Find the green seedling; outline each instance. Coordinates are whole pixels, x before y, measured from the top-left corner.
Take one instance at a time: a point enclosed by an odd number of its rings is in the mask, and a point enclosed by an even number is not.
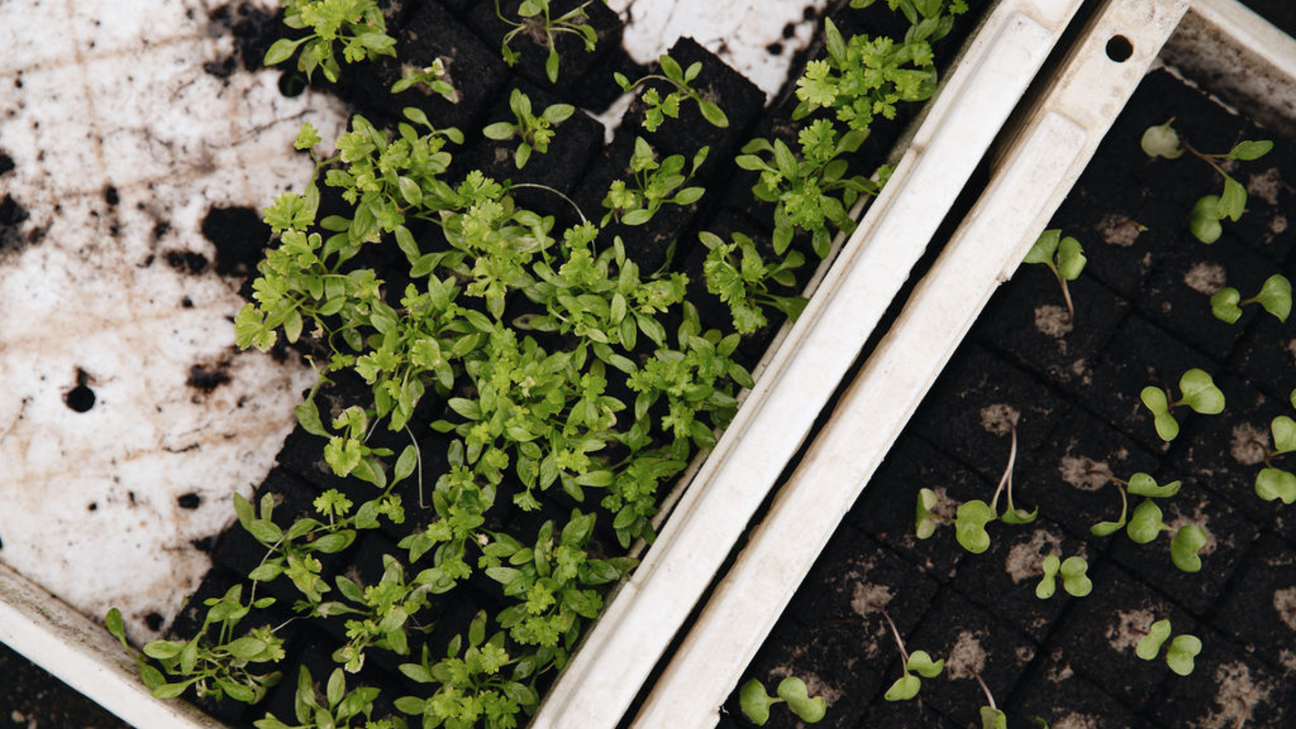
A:
[[[741,689],[739,701],[742,712],[751,721],[758,726],[764,726],[769,718],[771,705],[786,702],[790,710],[802,721],[809,723],[816,723],[823,719],[826,713],[826,700],[821,696],[809,697],[806,685],[800,677],[790,676],[783,679],[778,685],[775,698],[767,695],[764,685],[757,679],[753,678],[746,682]]]
[[[982,553],[989,547],[990,537],[984,526],[997,519],[1009,524],[1026,524],[1034,521],[1038,515],[1038,507],[1032,512],[1016,508],[1013,499],[1013,473],[1016,459],[1018,438],[1015,424],[1010,424],[1011,443],[1007,465],[989,504],[979,500],[968,501],[958,507],[955,518],[956,540],[971,553]],[[1006,495],[1007,508],[1001,515],[998,509],[1000,495]]]
[[[386,34],[385,20],[376,0],[281,0],[284,10],[284,24],[293,29],[311,29],[311,33],[300,39],[280,39],[271,45],[263,59],[265,66],[273,66],[298,54],[297,68],[309,78],[318,68],[330,82],[337,82],[340,71],[335,43],[342,42],[341,58],[351,64],[363,60],[373,60],[381,56],[395,56],[395,39]]]
[[[1084,557],[1072,556],[1063,561],[1051,553],[1042,561],[1043,577],[1036,589],[1036,596],[1040,599],[1048,599],[1056,593],[1056,579],[1060,574],[1065,592],[1075,597],[1083,597],[1092,593],[1093,583],[1087,575],[1088,565]]]
[[[440,58],[435,58],[430,65],[422,68],[410,67],[403,68],[401,78],[396,81],[391,88],[391,93],[396,94],[421,85],[430,93],[438,95],[451,103],[458,103],[460,96],[450,81],[443,62]]]
[[[555,104],[548,106],[538,117],[533,113],[530,98],[519,89],[514,88],[510,94],[509,106],[515,117],[514,121],[502,121],[493,123],[483,128],[483,135],[490,139],[501,141],[519,138],[519,145],[514,154],[514,161],[517,169],[522,169],[530,158],[532,151],[542,154],[547,153],[549,145],[555,133],[553,128],[569,118],[576,110],[571,104]]]
[[[372,720],[373,704],[382,692],[377,687],[357,687],[347,692],[345,674],[341,668],[334,669],[330,675],[322,695],[313,680],[308,668],[304,664],[299,670],[294,705],[294,711],[297,724],[289,725],[268,712],[264,718],[253,722],[256,729],[322,729],[329,726],[338,729],[377,729],[381,727],[395,727],[389,720]]]
[[[1180,380],[1181,399],[1171,402],[1168,390],[1152,386],[1145,387],[1140,394],[1140,399],[1154,417],[1154,424],[1159,437],[1168,442],[1176,438],[1181,427],[1171,412],[1175,407],[1186,406],[1197,413],[1213,415],[1222,412],[1225,406],[1225,396],[1214,383],[1209,373],[1197,368],[1193,368],[1184,372]]]
[[[991,692],[979,673],[973,670],[973,676],[986,698],[988,703],[979,707],[979,715],[983,729],[1007,729],[1007,715],[999,709]]]
[[[1222,288],[1210,297],[1212,314],[1218,319],[1230,324],[1236,323],[1242,314],[1242,306],[1255,303],[1284,323],[1290,313],[1292,305],[1292,286],[1290,280],[1280,274],[1274,274],[1265,281],[1256,296],[1243,300],[1237,288],[1228,287]]]
[[[1069,319],[1074,320],[1074,308],[1067,282],[1077,279],[1085,266],[1087,261],[1080,242],[1071,236],[1063,238],[1059,229],[1052,229],[1043,231],[1024,258],[1024,263],[1045,265],[1053,273],[1061,288],[1067,308]]]
[[[675,88],[663,98],[657,88],[647,88],[642,100],[646,108],[643,126],[648,132],[655,132],[667,117],[677,120],[682,102],[690,100],[694,102],[703,118],[717,128],[727,128],[729,124],[727,116],[718,105],[704,97],[703,93],[691,84],[702,71],[702,62],[694,62],[684,69],[669,54],[662,54],[659,59],[661,73],[646,75],[632,82],[623,73],[615,72],[614,79],[624,93],[630,93],[636,88],[650,81],[660,81]]]
[[[597,44],[597,33],[591,24],[585,9],[594,0],[589,0],[556,18],[552,17],[550,0],[523,0],[517,9],[517,19],[506,17],[502,12],[499,0],[495,0],[496,17],[511,27],[502,39],[501,52],[503,58],[509,66],[515,66],[521,55],[511,47],[512,41],[521,35],[536,39],[544,38],[539,44],[548,49],[545,65],[546,76],[551,83],[558,83],[560,60],[555,41],[556,35],[571,34],[582,39],[586,53],[594,51]]]
[[[884,697],[887,701],[902,701],[912,699],[918,695],[922,684],[921,678],[934,678],[943,671],[945,662],[943,659],[933,661],[927,651],[919,650],[909,653],[894,621],[884,607],[872,606],[881,613],[890,628],[902,661],[902,677],[896,680],[885,692]]]
[[[1163,532],[1174,532],[1171,544],[1171,558],[1176,567],[1185,572],[1197,572],[1202,568],[1198,552],[1208,543],[1208,537],[1204,529],[1196,524],[1187,524],[1175,530],[1164,524],[1162,511],[1153,500],[1172,497],[1180,490],[1182,482],[1178,480],[1160,486],[1151,475],[1139,472],[1131,476],[1128,482],[1112,477],[1112,482],[1116,484],[1122,500],[1122,510],[1118,520],[1101,522],[1092,526],[1090,531],[1096,536],[1107,536],[1123,528],[1131,540],[1139,544],[1147,544],[1153,541]],[[1127,493],[1146,498],[1129,514]]]
[[[1285,504],[1296,503],[1296,475],[1290,471],[1276,467],[1272,462],[1273,459],[1296,451],[1296,421],[1285,415],[1274,417],[1271,423],[1271,430],[1273,449],[1267,452],[1264,461],[1265,467],[1257,474],[1254,486],[1256,494],[1265,501],[1281,500]],[[1296,407],[1296,391],[1293,391],[1291,398],[1294,407]]]
[[[1189,214],[1190,232],[1201,241],[1208,244],[1216,241],[1222,233],[1220,221],[1226,218],[1236,222],[1245,211],[1247,200],[1246,188],[1223,169],[1222,163],[1229,161],[1253,161],[1266,155],[1274,147],[1271,140],[1242,140],[1226,153],[1203,153],[1181,138],[1173,128],[1171,119],[1165,123],[1145,130],[1141,140],[1141,145],[1145,153],[1152,157],[1178,158],[1186,150],[1212,167],[1225,180],[1222,194],[1204,196],[1197,201]]]
[[[1172,671],[1181,676],[1191,675],[1195,667],[1194,660],[1203,647],[1200,639],[1190,634],[1181,634],[1174,637],[1166,651],[1165,660]],[[1148,634],[1143,637],[1136,646],[1136,655],[1146,661],[1155,660],[1160,653],[1163,646],[1172,633],[1171,622],[1167,619],[1162,619],[1153,623]]]
[[[740,233],[733,233],[733,243],[726,244],[719,236],[702,230],[698,238],[710,250],[703,267],[708,291],[729,306],[736,332],[749,335],[767,324],[764,308],[769,307],[779,310],[791,321],[795,321],[808,302],[803,297],[775,295],[770,290],[772,284],[792,289],[796,284],[794,271],[804,264],[804,255],[797,251],[789,251],[782,262],[772,265],[765,264],[752,238]]]
[[[658,162],[656,154],[651,145],[641,137],[637,137],[630,163],[631,181],[615,180],[601,204],[608,209],[600,224],[604,226],[613,221],[632,226],[641,225],[651,220],[664,204],[686,206],[695,203],[704,195],[705,189],[699,186],[685,187],[706,159],[710,147],[703,147],[694,156],[686,174],[685,169],[686,161],[683,155],[671,155]]]

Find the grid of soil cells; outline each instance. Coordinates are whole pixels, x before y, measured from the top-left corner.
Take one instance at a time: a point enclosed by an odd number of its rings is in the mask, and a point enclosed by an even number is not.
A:
[[[1254,481],[1273,450],[1270,420],[1294,412],[1296,329],[1252,303],[1233,325],[1212,316],[1210,295],[1229,285],[1251,298],[1272,274],[1291,275],[1296,234],[1287,224],[1296,207],[1296,161],[1289,142],[1249,123],[1163,69],[1149,73],[1049,226],[1081,241],[1089,263],[1069,286],[1076,312],[1069,318],[1059,283],[1045,266],[1023,264],[990,303],[823,554],[746,673],[772,690],[784,676],[797,675],[829,702],[823,727],[980,727],[980,708],[993,701],[1013,726],[1092,727],[1289,727],[1296,690],[1296,526],[1289,505],[1257,497]],[[1241,140],[1274,139],[1275,149],[1258,160],[1223,163],[1249,193],[1246,213],[1209,246],[1189,234],[1187,213],[1202,195],[1221,193],[1223,178],[1190,150],[1176,159],[1151,159],[1139,150],[1143,130],[1171,119],[1186,146],[1203,153],[1225,153]],[[990,501],[1009,461],[1014,422],[1017,442],[1012,482],[1015,507],[1039,513],[1031,524],[988,523],[989,548],[974,555],[956,542],[955,509],[969,500]],[[1210,373],[1227,400],[1222,414],[1202,416],[1181,405],[1172,411],[1182,430],[1172,442],[1162,441],[1139,394],[1148,385],[1170,389],[1177,400],[1181,374],[1195,367]],[[1177,495],[1155,499],[1166,527],[1148,544],[1135,543],[1124,529],[1096,537],[1090,528],[1121,516],[1123,482],[1141,471],[1164,483],[1183,480]],[[1202,643],[1190,675],[1174,674],[1165,659],[1171,639],[1150,662],[1135,655],[1138,642],[1159,619]],[[923,650],[946,664],[910,701],[886,701],[885,694],[903,671],[889,618],[908,652]],[[1074,598],[1059,584],[1051,599],[1035,596],[1045,556],[1086,558],[1092,593]],[[1170,553],[1174,529],[1197,523],[1207,536],[1195,574],[1177,568]],[[922,488],[934,491],[937,528],[926,540],[916,537],[917,500]],[[797,726],[798,719],[782,705],[775,705],[767,727]],[[747,726],[734,691],[721,726]],[[1276,469],[1293,467],[1283,455],[1269,459]],[[1131,516],[1146,498],[1128,496]]]

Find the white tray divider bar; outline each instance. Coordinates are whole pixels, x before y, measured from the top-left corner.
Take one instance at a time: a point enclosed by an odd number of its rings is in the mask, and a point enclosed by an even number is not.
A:
[[[735,544],[909,274],[952,203],[1012,111],[1080,4],[1080,0],[1002,0],[993,10],[931,108],[883,192],[871,206],[837,262],[679,504],[641,566],[619,590],[548,695],[530,726],[534,729],[609,729],[615,727]]]
[[[1108,6],[1082,39],[1075,63],[1068,64],[993,177],[993,181],[851,386],[800,464],[701,613],[632,724],[635,729],[702,729],[716,725],[718,711],[813,563],[998,284],[1009,277],[1092,156],[1102,138],[1186,9],[1186,0],[1118,0]],[[1104,46],[1113,35],[1124,35],[1134,46],[1133,56],[1119,64],[1106,58]]]
[[[106,629],[65,604],[41,588],[0,563],[0,641],[37,663],[75,689],[138,729],[221,729],[223,724],[206,716],[188,702],[155,700],[140,679],[135,663]]]

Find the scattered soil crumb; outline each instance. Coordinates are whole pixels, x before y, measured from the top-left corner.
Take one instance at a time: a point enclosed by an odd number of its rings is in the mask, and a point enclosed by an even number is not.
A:
[[[1072,318],[1064,307],[1048,304],[1035,307],[1035,326],[1038,331],[1045,335],[1056,339],[1060,339],[1073,330]],[[1065,351],[1065,342],[1060,344]]]
[[[1118,624],[1108,627],[1106,635],[1109,645],[1118,652],[1124,652],[1133,649],[1142,638],[1147,634],[1156,618],[1151,610],[1141,609],[1142,610],[1118,611],[1117,616]]]
[[[1289,672],[1296,672],[1296,651],[1288,649],[1282,649],[1279,654],[1279,663]]]
[[[1004,403],[997,403],[982,408],[980,412],[982,429],[995,435],[1006,435],[1020,421],[1020,411]]]
[[[1204,263],[1197,263],[1184,275],[1184,283],[1196,292],[1206,295],[1211,295],[1215,293],[1226,285],[1226,274],[1224,268],[1218,264]]]
[[[1291,354],[1293,359],[1293,363],[1296,364],[1296,338],[1288,342],[1285,347],[1289,354]]]
[[[1288,221],[1285,215],[1277,214],[1272,217],[1269,226],[1271,232],[1276,235],[1285,232],[1288,227]]]
[[[1244,423],[1234,427],[1232,432],[1230,452],[1234,460],[1245,466],[1252,466],[1263,462],[1267,454],[1269,440],[1267,431],[1249,423]]]
[[[1006,570],[1016,584],[1042,575],[1041,563],[1044,557],[1060,551],[1062,543],[1059,537],[1045,529],[1037,529],[1029,542],[1016,544],[1010,550],[1005,561]]]
[[[1215,673],[1214,682],[1219,688],[1214,700],[1219,709],[1210,713],[1195,725],[1201,729],[1228,729],[1245,726],[1252,718],[1253,708],[1268,698],[1273,688],[1263,683],[1257,684],[1252,678],[1249,668],[1240,661],[1219,666]]]
[[[1246,185],[1248,193],[1262,199],[1270,205],[1276,205],[1278,201],[1278,196],[1283,184],[1279,170],[1275,168],[1270,168],[1263,172],[1250,176]]]
[[[1296,587],[1291,587],[1275,591],[1273,597],[1273,605],[1279,616],[1289,628],[1296,630]]]
[[[1122,247],[1128,247],[1132,246],[1140,234],[1146,227],[1124,215],[1112,213],[1103,217],[1097,225],[1097,229],[1106,243]]]
[[[947,674],[952,678],[961,678],[972,679],[974,674],[984,673],[985,667],[986,653],[977,636],[970,631],[961,631],[946,660]]]
[[[1099,729],[1099,723],[1095,717],[1086,714],[1070,713],[1061,719],[1052,723],[1050,726],[1054,729]]]
[[[1059,684],[1071,678],[1075,675],[1074,671],[1069,663],[1059,663],[1060,651],[1055,650],[1052,655],[1054,662],[1053,666],[1048,671],[1045,678],[1053,684]]]
[[[861,616],[866,616],[879,609],[887,606],[894,596],[890,588],[885,585],[864,583],[860,582],[855,585],[851,602],[852,611]]]
[[[1060,477],[1066,482],[1076,488],[1084,491],[1095,492],[1111,481],[1112,471],[1108,463],[1104,461],[1097,461],[1086,456],[1073,456],[1069,454],[1060,459],[1058,470]]]

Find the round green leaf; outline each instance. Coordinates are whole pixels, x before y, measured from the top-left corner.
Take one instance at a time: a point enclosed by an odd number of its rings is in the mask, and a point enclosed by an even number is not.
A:
[[[808,723],[815,723],[821,720],[826,712],[826,700],[821,696],[812,698],[808,696],[808,690],[803,680],[799,677],[789,676],[781,681],[776,690],[777,695],[787,702],[788,706],[799,718]]]
[[[907,663],[907,668],[927,678],[933,678],[939,675],[944,669],[944,659],[933,661],[928,653],[922,650],[917,650],[911,654]]]
[[[1147,500],[1140,503],[1135,509],[1127,526],[1127,533],[1131,540],[1140,544],[1147,544],[1156,539],[1160,532],[1163,524],[1163,515],[1159,507],[1153,501]]]
[[[1189,214],[1189,229],[1193,236],[1203,243],[1211,244],[1217,241],[1222,235],[1222,227],[1218,210],[1220,198],[1214,195],[1208,195],[1199,199],[1192,209]]]
[[[1275,274],[1267,278],[1255,300],[1268,312],[1284,323],[1288,317],[1292,307],[1292,285],[1286,277],[1280,274]]]
[[[1152,386],[1147,386],[1140,392],[1140,399],[1154,416],[1154,426],[1159,437],[1168,442],[1173,440],[1179,434],[1179,424],[1169,412],[1169,404],[1165,392],[1160,388]]]
[[[1058,248],[1057,263],[1059,276],[1068,281],[1075,280],[1083,270],[1087,260],[1083,253],[1083,248],[1077,239],[1069,236],[1062,239]]]
[[[1152,158],[1161,157],[1169,159],[1175,159],[1182,155],[1183,151],[1180,145],[1180,139],[1176,131],[1172,126],[1173,118],[1164,124],[1150,127],[1144,131],[1140,141],[1140,145],[1145,154]]]
[[[981,706],[979,711],[982,724],[982,729],[1007,729],[1007,721],[1006,714],[1002,711],[996,708],[988,706]]]
[[[1178,480],[1160,487],[1154,478],[1146,473],[1140,472],[1132,475],[1129,481],[1128,490],[1130,494],[1154,498],[1163,498],[1170,497],[1179,492],[1182,482]]]
[[[1171,633],[1171,623],[1167,618],[1155,622],[1151,625],[1149,633],[1140,640],[1136,647],[1136,655],[1143,660],[1154,660],[1159,653],[1162,645]]]
[[[1040,583],[1036,588],[1036,596],[1040,599],[1047,599],[1051,597],[1055,594],[1056,586],[1056,575],[1060,567],[1060,561],[1056,555],[1050,554],[1043,561],[1042,567],[1043,571],[1043,576]]]
[[[744,684],[740,692],[740,707],[745,716],[757,726],[764,726],[768,719],[771,705],[782,700],[768,696],[763,685],[759,680],[752,678]]]
[[[1283,415],[1275,418],[1271,421],[1271,431],[1276,452],[1280,454],[1296,450],[1296,421],[1288,416]]]
[[[921,679],[917,676],[907,674],[895,682],[888,689],[884,695],[884,699],[888,701],[900,701],[912,699],[917,695],[921,687]]]
[[[1258,496],[1266,501],[1282,500],[1284,504],[1290,504],[1296,501],[1296,474],[1284,470],[1268,467],[1261,470],[1255,481],[1255,491]]]
[[[1086,560],[1078,556],[1073,556],[1066,559],[1060,567],[1060,574],[1062,575],[1064,588],[1067,593],[1074,597],[1084,597],[1092,592],[1093,584],[1087,574],[1088,565]]]
[[[1240,292],[1236,288],[1226,287],[1216,292],[1210,298],[1211,311],[1216,318],[1229,324],[1236,323],[1243,313],[1239,305],[1241,298]]]
[[[1214,383],[1209,373],[1197,368],[1191,368],[1183,374],[1180,381],[1181,402],[1187,405],[1196,412],[1202,414],[1219,414],[1225,407],[1225,396]]]
[[[1200,639],[1190,634],[1175,636],[1167,650],[1166,661],[1171,670],[1181,676],[1187,676],[1195,669],[1194,658],[1200,653],[1202,646]]]
[[[973,553],[982,553],[987,549],[990,543],[990,537],[983,526],[995,518],[988,505],[984,501],[974,500],[961,505],[956,512],[956,539],[964,548]]]
[[[698,103],[699,109],[702,115],[709,123],[718,128],[727,128],[729,124],[727,116],[720,107],[712,102],[702,99],[698,99]]]
[[[1201,562],[1198,551],[1206,545],[1208,538],[1205,532],[1198,524],[1187,524],[1178,529],[1172,541],[1171,548],[1171,553],[1174,564],[1183,572],[1198,572],[1201,568]]]

